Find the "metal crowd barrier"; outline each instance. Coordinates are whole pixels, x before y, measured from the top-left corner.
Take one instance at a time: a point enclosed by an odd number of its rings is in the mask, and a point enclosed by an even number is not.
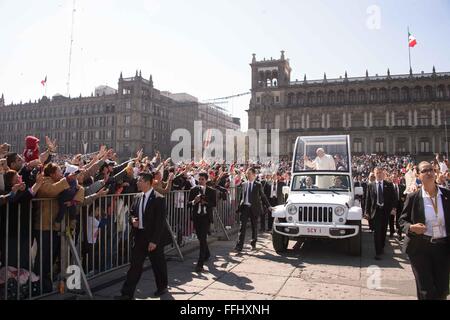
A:
[[[135,194],[122,195],[108,195],[97,199],[90,204],[77,206],[74,212],[66,212],[60,226],[47,222],[54,221],[58,214],[54,209],[58,207],[56,199],[33,199],[28,203],[15,204],[9,203],[0,207],[0,300],[15,300],[34,299],[65,290],[66,278],[73,271],[69,266],[80,267],[84,289],[91,295],[87,281],[101,275],[129,264],[130,260],[132,243],[129,219],[129,210],[133,202]],[[166,195],[167,223],[174,243],[166,247],[167,254],[173,251],[183,260],[180,248],[191,242],[196,240],[195,233],[187,204],[189,191],[173,191]],[[214,212],[213,234],[223,234],[229,239],[228,231],[239,223],[236,213],[239,193],[237,188],[232,188],[225,194],[217,193],[217,206]]]

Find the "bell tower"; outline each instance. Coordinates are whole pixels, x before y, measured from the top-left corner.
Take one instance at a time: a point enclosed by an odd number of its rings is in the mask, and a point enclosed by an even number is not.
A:
[[[274,88],[288,86],[290,83],[290,77],[292,69],[289,64],[289,59],[285,59],[285,51],[281,51],[281,55],[279,59],[274,59],[266,60],[265,58],[261,61],[256,61],[256,54],[253,54],[252,64],[250,64],[252,71],[252,91],[264,88]]]

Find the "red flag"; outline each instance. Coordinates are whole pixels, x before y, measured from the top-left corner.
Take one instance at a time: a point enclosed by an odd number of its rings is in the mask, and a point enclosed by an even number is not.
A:
[[[47,75],[44,80],[41,81],[42,86],[45,86],[47,81]]]

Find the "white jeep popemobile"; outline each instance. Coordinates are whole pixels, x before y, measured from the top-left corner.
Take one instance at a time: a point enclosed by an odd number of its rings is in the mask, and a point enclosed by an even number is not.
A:
[[[351,157],[348,134],[340,136],[310,136],[298,137],[295,146],[293,158],[291,179],[290,186],[283,187],[283,194],[288,195],[286,205],[277,206],[272,213],[274,220],[272,236],[273,246],[277,253],[282,253],[287,249],[289,240],[302,240],[306,238],[326,238],[339,240],[345,243],[347,251],[353,255],[361,255],[361,231],[362,211],[359,200],[355,200],[355,196],[363,196],[363,189],[359,187],[354,188],[353,183],[351,165]]]

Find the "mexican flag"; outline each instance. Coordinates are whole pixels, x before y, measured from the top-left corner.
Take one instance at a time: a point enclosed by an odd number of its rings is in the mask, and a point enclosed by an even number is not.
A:
[[[47,76],[45,76],[45,79],[41,81],[41,85],[44,86],[46,85],[47,81]]]
[[[415,47],[417,45],[417,41],[415,37],[409,32],[408,33],[409,43],[409,47]]]

